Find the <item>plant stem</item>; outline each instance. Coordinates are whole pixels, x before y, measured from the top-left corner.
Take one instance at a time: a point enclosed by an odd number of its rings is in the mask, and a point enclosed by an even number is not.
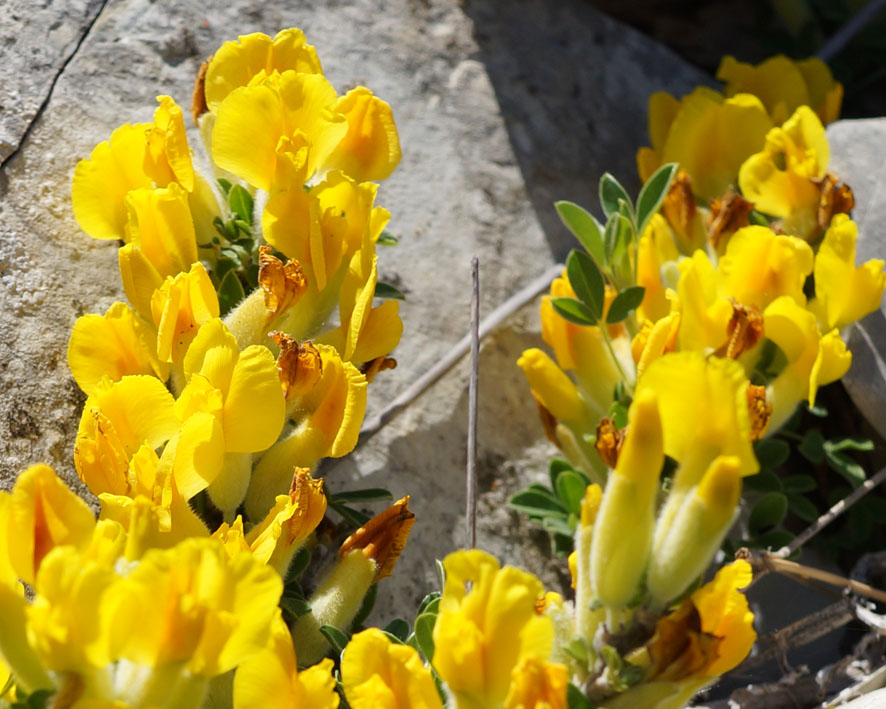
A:
[[[625,389],[629,396],[633,397],[633,388],[615,352],[605,323],[601,322],[599,326],[601,332],[608,350],[625,386]]]

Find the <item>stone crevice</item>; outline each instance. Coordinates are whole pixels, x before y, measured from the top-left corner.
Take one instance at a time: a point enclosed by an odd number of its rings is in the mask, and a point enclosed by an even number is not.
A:
[[[52,97],[57,82],[81,48],[110,0],[101,0],[99,7],[92,19],[87,23],[74,48],[55,73],[50,83],[49,90],[12,151],[0,163],[0,173],[20,152],[22,147],[26,142],[34,126],[42,116]]]

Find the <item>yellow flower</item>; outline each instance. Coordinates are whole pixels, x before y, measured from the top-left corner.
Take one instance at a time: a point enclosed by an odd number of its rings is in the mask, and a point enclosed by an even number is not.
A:
[[[316,383],[307,391],[299,395],[291,393],[286,402],[287,419],[295,421],[295,427],[264,454],[255,468],[245,501],[246,515],[253,520],[262,519],[269,508],[273,506],[277,495],[285,493],[292,479],[293,466],[312,468],[322,457],[341,457],[350,452],[356,445],[366,408],[367,385],[365,376],[351,363],[343,361],[334,348],[324,345],[317,345],[321,360],[319,380],[311,377]],[[287,375],[290,380],[298,377]]]
[[[156,98],[160,104],[155,110],[153,123],[146,133],[147,145],[144,161],[144,172],[160,187],[176,183],[189,193],[194,190],[195,177],[181,108],[175,102],[171,97],[163,95]]]
[[[246,539],[252,551],[258,559],[273,566],[284,578],[294,554],[301,547],[303,542],[316,528],[322,520],[326,512],[327,502],[323,489],[323,479],[313,480],[306,468],[296,468],[289,494],[277,496],[276,503],[261,522],[251,529]]]
[[[73,376],[79,387],[88,395],[92,394],[103,377],[107,376],[112,381],[118,381],[128,375],[153,375],[165,382],[169,374],[169,366],[158,359],[156,352],[156,335],[153,327],[144,321],[124,303],[116,302],[102,315],[88,314],[78,318],[73,327],[67,349],[67,360]]]
[[[559,366],[565,370],[574,370],[582,391],[584,400],[593,413],[594,423],[607,413],[612,399],[613,388],[621,378],[618,367],[607,348],[600,328],[579,326],[568,322],[554,311],[550,299],[556,297],[576,297],[569,283],[564,270],[563,275],[552,282],[549,296],[543,297],[540,309],[543,340],[553,349]],[[624,328],[619,325],[609,330],[614,350],[623,370],[630,373],[633,369],[631,365],[630,340],[624,334]],[[605,310],[609,306],[611,295],[607,292]]]
[[[17,577],[26,583],[34,585],[38,571],[44,558],[56,547],[67,546],[82,550],[88,546],[96,524],[90,508],[60,480],[52,469],[44,465],[33,465],[19,475],[12,493],[7,514],[6,528],[0,531],[0,535],[16,540],[14,544],[8,544],[6,552],[11,566]]]
[[[725,254],[718,263],[717,271],[722,283],[720,291],[746,306],[756,306],[761,310],[778,297],[787,295],[800,305],[804,305],[806,301],[803,289],[806,278],[813,270],[813,252],[807,243],[795,237],[775,234],[772,230],[762,226],[748,226],[736,231],[730,239]]]
[[[339,169],[359,182],[370,180],[381,181],[390,176],[399,163],[402,155],[396,126],[390,105],[377,97],[366,87],[358,86],[339,98],[334,109],[345,116],[348,122],[348,132],[328,160],[328,168]]]
[[[130,477],[130,462],[144,443],[153,451],[178,433],[179,425],[174,413],[174,400],[162,383],[156,378],[147,376],[126,376],[118,382],[102,381],[86,401],[79,425],[74,454],[74,461],[79,477],[94,494],[109,493],[116,495],[126,495],[133,490]]]
[[[125,124],[114,131],[110,139],[97,145],[88,160],[81,160],[76,167],[72,185],[72,200],[75,217],[83,231],[97,239],[129,239],[125,228],[127,221],[126,195],[131,191],[144,188],[165,187],[176,182],[189,193],[190,206],[203,235],[218,210],[218,205],[207,184],[193,171],[181,110],[169,96],[160,96],[153,123]]]
[[[98,495],[102,506],[102,519],[116,520],[127,533],[127,541],[124,556],[130,560],[140,558],[147,549],[171,547],[187,538],[207,536],[209,532],[204,523],[190,507],[177,488],[171,469],[171,461],[161,462],[150,445],[144,444],[129,461],[127,473],[127,488],[124,494],[112,494],[104,491]]]
[[[566,709],[567,703],[568,670],[565,665],[544,662],[536,657],[528,657],[514,668],[512,683],[504,705],[504,709]]]
[[[290,181],[304,182],[322,166],[349,130],[346,118],[333,110],[337,100],[335,89],[321,74],[304,74],[289,70],[281,73],[271,73],[264,80],[232,90],[219,106],[212,134],[212,158],[218,166],[242,178],[255,187],[270,192],[291,186]]]
[[[37,593],[27,612],[29,641],[47,669],[57,673],[72,672],[80,674],[87,685],[87,694],[96,691],[89,683],[101,681],[96,670],[104,669],[113,658],[113,624],[115,612],[113,589],[118,579],[112,567],[101,562],[84,558],[71,547],[59,547],[47,555],[38,573],[35,585]]]
[[[372,584],[390,575],[407,541],[416,516],[408,509],[409,497],[404,497],[374,517],[345,540],[339,550],[338,560],[309,599],[310,612],[299,617],[292,629],[294,645],[302,662],[308,665],[315,663],[329,651],[329,644],[319,630],[324,624],[339,628],[346,628],[350,626]]]
[[[267,645],[270,626],[277,613],[277,605],[282,589],[282,581],[275,571],[257,561],[251,554],[244,552],[231,559],[214,539],[190,539],[171,549],[149,551],[119,587],[121,606],[117,630],[121,656],[143,667],[181,666],[193,675],[210,678],[232,669]]]
[[[641,179],[645,182],[660,165],[675,161],[689,174],[695,193],[708,200],[718,197],[731,185],[735,185],[741,165],[749,156],[760,150],[772,125],[763,103],[751,94],[741,94],[728,98],[706,87],[699,87],[679,101],[668,94],[661,92],[651,95],[649,103],[649,130],[652,147],[640,149],[636,158]]]
[[[647,576],[647,585],[654,604],[662,609],[681,595],[705,570],[719,548],[734,519],[741,490],[741,480],[738,457],[718,456],[710,465],[693,492],[688,494],[674,521],[664,535],[656,539]]]
[[[291,635],[278,610],[272,624],[269,644],[267,648],[251,656],[239,665],[234,676],[233,695],[233,709],[336,709],[339,705],[339,697],[335,689],[336,683],[332,674],[333,662],[328,658],[299,672]]]
[[[397,709],[401,707],[409,707],[413,709],[444,709],[430,671],[424,665],[417,651],[408,645],[394,643],[378,628],[370,628],[353,636],[343,652],[341,664],[342,682],[346,698],[352,709]]]
[[[152,180],[144,173],[143,165],[146,148],[146,133],[150,128],[150,124],[140,124],[132,125],[127,123],[115,129],[109,140],[98,144],[92,152],[88,160],[81,160],[76,166],[72,187],[72,200],[74,214],[82,230],[94,238],[115,240],[124,238],[127,219],[127,211],[124,201],[127,193],[132,189],[152,187]]]
[[[688,259],[683,260],[679,265],[680,277],[677,286],[680,327],[678,335],[679,349],[706,352],[714,351],[727,339],[727,326],[733,311],[732,306],[725,295],[721,293],[716,270],[705,252],[698,250]]]
[[[720,569],[713,580],[696,591],[676,610],[658,621],[654,637],[645,645],[651,662],[647,680],[608,700],[601,705],[607,709],[632,709],[637,706],[652,709],[681,709],[695,693],[738,665],[747,656],[757,637],[746,597],[738,590],[747,586],[752,578],[750,566],[744,561],[737,561]]]
[[[727,84],[723,91],[728,97],[740,93],[750,93],[761,99],[769,113],[774,125],[782,125],[799,106],[809,106],[815,111],[822,123],[830,123],[838,118],[843,92],[843,86],[834,80],[829,68],[822,60],[816,58],[794,61],[783,55],[774,56],[755,66],[737,60],[729,55],[722,58],[716,77]]]
[[[800,106],[782,126],[773,128],[767,133],[762,150],[749,156],[741,166],[739,174],[739,184],[744,197],[753,202],[759,211],[781,219],[781,227],[788,233],[805,238],[813,237],[818,231],[817,214],[821,191],[815,181],[824,177],[829,160],[829,148],[823,125],[809,106]]]
[[[823,336],[819,332],[814,315],[788,297],[782,297],[770,304],[764,313],[765,330],[768,337],[781,349],[787,360],[787,365],[767,387],[767,399],[773,406],[768,430],[776,430],[790,417],[800,400],[807,399],[813,406],[818,387],[837,380],[848,371],[852,356],[835,328]]]
[[[432,660],[434,668],[445,682],[459,709],[501,706],[507,698],[512,683],[512,672],[522,660],[532,657],[545,660],[550,656],[553,640],[553,627],[551,618],[536,613],[536,601],[544,595],[544,589],[540,581],[530,574],[510,566],[502,568],[494,557],[480,550],[470,550],[451,553],[443,560],[446,576],[433,635],[435,650]]]
[[[273,356],[266,347],[251,345],[241,352],[235,339],[220,320],[214,318],[202,326],[188,349],[183,362],[184,373],[188,383],[175,405],[177,415],[182,422],[182,430],[177,444],[174,467],[176,482],[187,500],[207,486],[211,498],[223,512],[232,513],[244,498],[251,474],[251,454],[269,448],[279,436],[284,420],[284,402]]]
[[[255,76],[263,72],[268,76],[275,71],[282,72],[290,69],[300,73],[322,74],[322,68],[314,47],[307,43],[303,32],[295,27],[281,30],[273,39],[261,33],[238,36],[238,40],[225,42],[208,62],[203,88],[206,105],[211,112],[216,113],[221,103],[234,89],[248,85]]]
[[[213,285],[202,263],[196,262],[191,267],[189,271],[166,279],[158,290],[154,291],[150,301],[152,315],[157,331],[157,354],[161,361],[172,363],[180,367],[189,346],[203,324],[219,315],[218,299]]]
[[[834,216],[816,255],[814,269],[816,298],[809,306],[817,316],[822,329],[842,328],[879,308],[886,283],[883,260],[873,259],[855,268],[856,244],[858,227],[845,213]]]
[[[629,428],[614,471],[610,474],[593,529],[589,570],[594,597],[609,607],[617,609],[625,606],[635,594],[647,564],[652,542],[656,497],[659,485],[659,477],[664,461],[662,430],[664,417],[660,413],[655,391],[646,387],[642,392],[638,392],[629,410]],[[628,518],[632,520],[630,532],[626,533],[623,522]]]
[[[170,183],[167,188],[139,189],[130,191],[125,198],[128,214],[128,221],[126,226],[127,242],[125,249],[138,249],[151,264],[162,279],[187,271],[197,260],[197,246],[194,227],[186,191],[176,183]]]

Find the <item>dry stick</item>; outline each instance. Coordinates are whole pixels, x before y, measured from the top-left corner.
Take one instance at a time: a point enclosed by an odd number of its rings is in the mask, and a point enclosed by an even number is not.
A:
[[[478,403],[479,351],[479,261],[476,255],[471,260],[472,271],[471,336],[471,367],[469,383],[468,416],[466,482],[466,549],[473,549],[476,545],[477,489],[476,469],[477,465],[477,425]]]
[[[849,579],[829,572],[780,558],[773,554],[765,553],[762,556],[764,565],[769,565],[773,571],[790,575],[818,580],[830,585],[847,588],[860,595],[882,602],[886,602],[886,593],[867,584]]]
[[[871,0],[844,25],[819,49],[817,56],[824,61],[829,61],[839,54],[854,37],[860,31],[872,20],[886,8],[885,0]]]
[[[458,362],[470,348],[471,334],[467,333],[432,367],[408,387],[377,415],[365,422],[361,430],[361,442],[378,432],[385,424],[420,395]],[[515,312],[528,303],[548,287],[553,279],[559,275],[563,268],[562,263],[551,267],[541,275],[510,297],[481,322],[479,326],[479,336],[481,340]]]
[[[886,480],[886,468],[883,468],[872,477],[866,480],[848,496],[835,504],[817,520],[800,534],[792,540],[790,544],[772,554],[777,557],[786,558],[796,551],[809,540],[853,505],[862,497]]]
[[[772,658],[784,658],[788,649],[802,646],[814,641],[835,629],[844,625],[855,617],[852,600],[847,597],[796,622],[758,639],[756,644],[759,649],[768,644],[767,648],[750,657],[729,674],[740,676],[752,668]]]

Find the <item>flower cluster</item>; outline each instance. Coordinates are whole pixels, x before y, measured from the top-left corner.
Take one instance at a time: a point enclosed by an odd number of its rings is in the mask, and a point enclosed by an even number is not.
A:
[[[58,707],[337,707],[340,695],[329,658],[330,633],[349,628],[374,584],[391,573],[414,521],[406,497],[371,519],[338,503],[358,529],[346,538],[324,515],[335,499],[311,473],[322,458],[344,456],[354,448],[365,412],[368,382],[396,363],[388,357],[403,332],[396,299],[377,303],[377,244],[396,241],[383,231],[390,214],[374,204],[378,186],[395,169],[401,154],[391,108],[363,86],[338,97],[301,30],[289,29],[272,38],[256,33],[225,44],[203,65],[195,86],[193,116],[211,165],[211,181],[196,171],[182,111],[172,98],[161,95],[152,123],[121,126],[76,167],[72,191],[75,217],[90,237],[119,241],[119,268],[128,303],[115,302],[104,315],[84,315],[74,325],[68,348],[69,368],[86,396],[74,450],[76,473],[101,503],[100,519],[43,464],[21,473],[11,494],[0,492],[0,707],[27,700],[29,707],[49,695]],[[366,647],[376,636],[355,637],[339,678],[354,707],[360,706]],[[335,551],[316,579],[303,578],[319,539]]]
[[[725,58],[717,75],[727,83],[723,94],[701,87],[680,100],[663,93],[650,98],[649,125],[652,148],[641,148],[636,159],[645,184],[635,204],[617,180],[606,174],[599,185],[605,225],[574,203],[558,202],[559,215],[585,248],[572,252],[541,306],[542,334],[554,357],[539,349],[526,350],[520,359],[548,435],[570,462],[552,471],[553,497],[543,487],[514,498],[518,506],[542,520],[545,505],[554,510],[544,521],[554,533],[575,535],[570,565],[577,586],[571,640],[561,649],[572,669],[571,678],[588,697],[607,706],[681,706],[693,693],[745,658],[755,637],[746,601],[736,590],[750,583],[749,568],[741,561],[723,569],[709,584],[693,592],[736,518],[743,478],[760,470],[752,443],[780,429],[802,400],[814,405],[818,388],[845,375],[852,360],[840,330],[879,307],[886,283],[883,260],[855,264],[857,228],[848,215],[853,205],[852,191],[827,170],[829,151],[822,122],[837,118],[842,90],[819,60],[795,63],[780,56],[755,67]]]

